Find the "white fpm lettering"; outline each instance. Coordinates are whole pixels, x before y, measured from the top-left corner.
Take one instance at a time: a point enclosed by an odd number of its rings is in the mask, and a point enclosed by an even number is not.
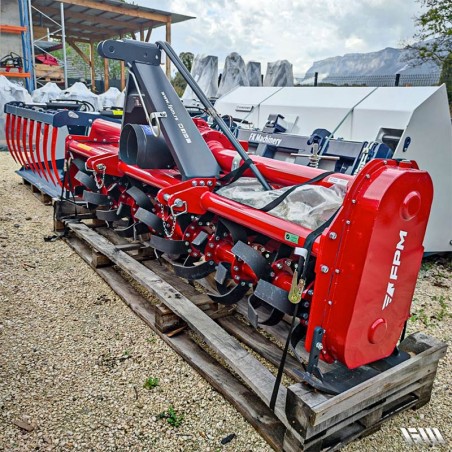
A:
[[[404,245],[408,232],[400,230],[399,233],[399,237],[400,239],[396,246],[395,252],[394,253],[393,260],[390,272],[389,279],[387,286],[387,290],[385,296],[383,304],[382,309],[383,310],[390,305],[394,297],[395,289],[395,282],[398,278],[398,272],[401,262],[402,251],[404,250]]]
[[[401,428],[401,431],[407,443],[412,445],[419,444],[423,444],[431,446],[434,446],[438,444],[444,444],[445,442],[443,437],[438,428]]]

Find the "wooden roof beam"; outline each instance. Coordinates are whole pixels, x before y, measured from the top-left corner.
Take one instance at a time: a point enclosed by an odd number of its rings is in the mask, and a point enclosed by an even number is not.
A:
[[[92,62],[88,56],[77,46],[76,42],[71,39],[72,38],[67,38],[66,40],[68,43],[76,52],[90,68],[92,64]]]
[[[170,20],[171,16],[160,14],[142,10],[138,8],[133,10],[128,8],[114,5],[110,5],[105,3],[100,3],[93,0],[59,0],[59,2],[70,5],[79,6],[99,10],[99,11],[116,13],[120,15],[124,15],[166,23]]]

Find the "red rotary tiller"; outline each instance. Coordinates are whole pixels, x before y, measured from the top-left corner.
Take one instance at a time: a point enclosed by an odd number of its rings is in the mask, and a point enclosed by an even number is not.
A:
[[[232,305],[247,295],[250,321],[254,325],[275,325],[287,315],[294,317],[291,339],[295,351],[300,338],[311,356],[302,376],[312,385],[328,392],[337,392],[333,384],[323,380],[317,366],[318,359],[341,362],[351,369],[385,358],[396,359],[394,351],[410,312],[410,307],[423,252],[422,244],[433,195],[431,178],[412,161],[372,160],[355,176],[336,173],[248,154],[216,112],[167,43],[148,44],[125,40],[102,42],[98,49],[101,56],[124,61],[129,69],[122,126],[99,119],[95,119],[88,135],[69,135],[66,141],[67,170],[64,177],[65,196],[86,202],[99,218],[126,236],[149,234],[149,245],[172,260],[176,274],[191,281],[213,275],[217,290],[210,296],[217,302]],[[222,131],[213,130],[204,120],[191,119],[160,67],[162,49],[187,81]]]

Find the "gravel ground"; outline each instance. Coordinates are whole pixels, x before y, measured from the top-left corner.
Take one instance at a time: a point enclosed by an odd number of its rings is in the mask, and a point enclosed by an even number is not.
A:
[[[56,450],[211,451],[270,451],[269,447],[240,414],[133,314],[104,282],[63,241],[45,242],[44,237],[52,234],[52,208],[41,204],[13,171],[18,168],[7,153],[0,152],[0,451]],[[404,443],[399,427],[438,427],[445,438],[452,440],[450,427],[452,403],[450,382],[451,364],[447,356],[440,365],[431,403],[422,409],[401,414],[386,424],[381,431],[344,449],[348,451],[364,451],[414,450]],[[408,332],[423,331],[449,343],[450,338],[452,261],[444,259],[425,262],[419,279]],[[175,422],[183,416],[181,425],[177,428],[158,416],[173,406],[176,413]],[[149,377],[158,378],[158,386],[150,390],[142,387]],[[233,432],[237,436],[224,447],[220,440]]]

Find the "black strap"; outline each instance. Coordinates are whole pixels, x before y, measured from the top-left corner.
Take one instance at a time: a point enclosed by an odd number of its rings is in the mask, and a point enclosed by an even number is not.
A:
[[[238,167],[222,177],[218,180],[223,184],[221,185],[226,185],[235,182],[238,178],[242,176],[244,172],[248,169],[252,161],[251,159],[247,159],[247,160],[243,162],[243,164]]]
[[[298,279],[305,278],[308,266],[311,256],[312,247],[317,237],[321,235],[324,230],[330,225],[340,209],[340,208],[334,212],[329,219],[308,235],[303,246],[307,251],[307,255],[305,259],[300,255],[300,259],[298,269],[299,270]],[[297,303],[295,307],[291,324],[283,352],[273,390],[272,396],[270,402],[270,409],[274,410],[283,374],[284,368],[293,331],[294,331],[295,327],[296,318],[298,314],[299,303]],[[299,273],[302,268],[301,274]]]
[[[311,179],[299,184],[295,185],[291,187],[283,193],[277,198],[258,210],[265,212],[267,212],[273,209],[279,205],[288,196],[295,190],[300,187],[306,185],[313,184],[321,180],[334,173],[333,171],[329,171],[321,174]]]

